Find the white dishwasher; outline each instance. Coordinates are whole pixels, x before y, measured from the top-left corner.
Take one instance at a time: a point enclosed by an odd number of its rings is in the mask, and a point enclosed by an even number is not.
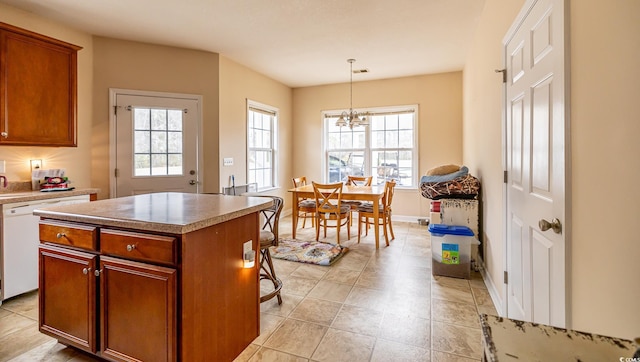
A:
[[[89,202],[89,194],[49,199],[10,203],[2,205],[2,233],[0,243],[2,247],[0,254],[0,302],[12,297],[38,288],[38,273],[39,217],[32,214],[37,209],[85,202]]]

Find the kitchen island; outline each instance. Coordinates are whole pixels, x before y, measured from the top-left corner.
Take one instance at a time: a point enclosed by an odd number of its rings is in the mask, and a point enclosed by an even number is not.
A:
[[[37,210],[33,213],[41,217],[39,260],[40,268],[39,319],[40,331],[56,338],[62,343],[78,348],[108,360],[119,361],[137,360],[146,361],[231,361],[259,335],[259,300],[258,263],[245,269],[243,261],[244,247],[247,242],[259,256],[259,211],[272,205],[271,198],[173,193],[157,193],[97,201],[84,204]]]

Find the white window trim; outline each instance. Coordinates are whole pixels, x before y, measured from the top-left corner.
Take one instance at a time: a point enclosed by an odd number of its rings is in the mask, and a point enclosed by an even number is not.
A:
[[[247,99],[246,110],[246,147],[247,145],[246,153],[247,157],[246,162],[246,170],[247,182],[249,182],[249,155],[250,151],[249,138],[249,121],[250,109],[252,108],[275,114],[274,115],[274,120],[272,130],[272,182],[273,186],[262,188],[258,188],[258,191],[266,191],[279,188],[278,171],[278,129],[279,109],[275,107],[255,101]]]
[[[419,104],[411,104],[408,105],[360,108],[353,110],[359,113],[370,113],[374,114],[389,113],[397,113],[405,111],[412,111],[414,114],[414,126],[413,149],[415,152],[415,156],[412,161],[412,166],[413,176],[412,186],[402,186],[398,184],[396,188],[409,190],[418,189],[420,176],[419,171],[419,158],[420,154],[419,147]],[[326,110],[321,112],[321,117],[323,124],[322,142],[323,146],[322,173],[323,179],[327,180],[328,168],[328,158],[327,141],[328,123],[324,121],[328,118],[333,118],[337,119],[343,111],[349,112],[349,109],[338,109],[336,110]],[[371,171],[371,135],[370,126],[366,126],[367,130],[365,143],[364,168]]]

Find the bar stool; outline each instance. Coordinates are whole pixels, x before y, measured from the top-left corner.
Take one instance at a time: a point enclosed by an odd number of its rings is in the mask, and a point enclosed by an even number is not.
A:
[[[274,290],[265,295],[260,296],[260,303],[271,299],[277,295],[278,304],[282,304],[282,300],[280,292],[283,285],[281,280],[277,278],[269,248],[278,245],[279,236],[278,232],[279,218],[283,207],[284,199],[277,196],[261,196],[264,197],[269,197],[273,199],[273,205],[266,209],[260,210],[263,216],[265,221],[260,232],[260,280],[270,280],[273,284]]]

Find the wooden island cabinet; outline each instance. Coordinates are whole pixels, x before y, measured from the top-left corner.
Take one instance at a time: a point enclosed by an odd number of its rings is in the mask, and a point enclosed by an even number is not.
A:
[[[35,211],[40,217],[40,331],[56,338],[62,343],[81,349],[107,360],[120,361],[231,361],[259,335],[259,290],[257,265],[251,268],[243,268],[243,244],[249,240],[257,255],[259,244],[259,210],[271,206],[271,200],[266,198],[172,193],[159,193],[99,201],[72,207],[65,206]]]

